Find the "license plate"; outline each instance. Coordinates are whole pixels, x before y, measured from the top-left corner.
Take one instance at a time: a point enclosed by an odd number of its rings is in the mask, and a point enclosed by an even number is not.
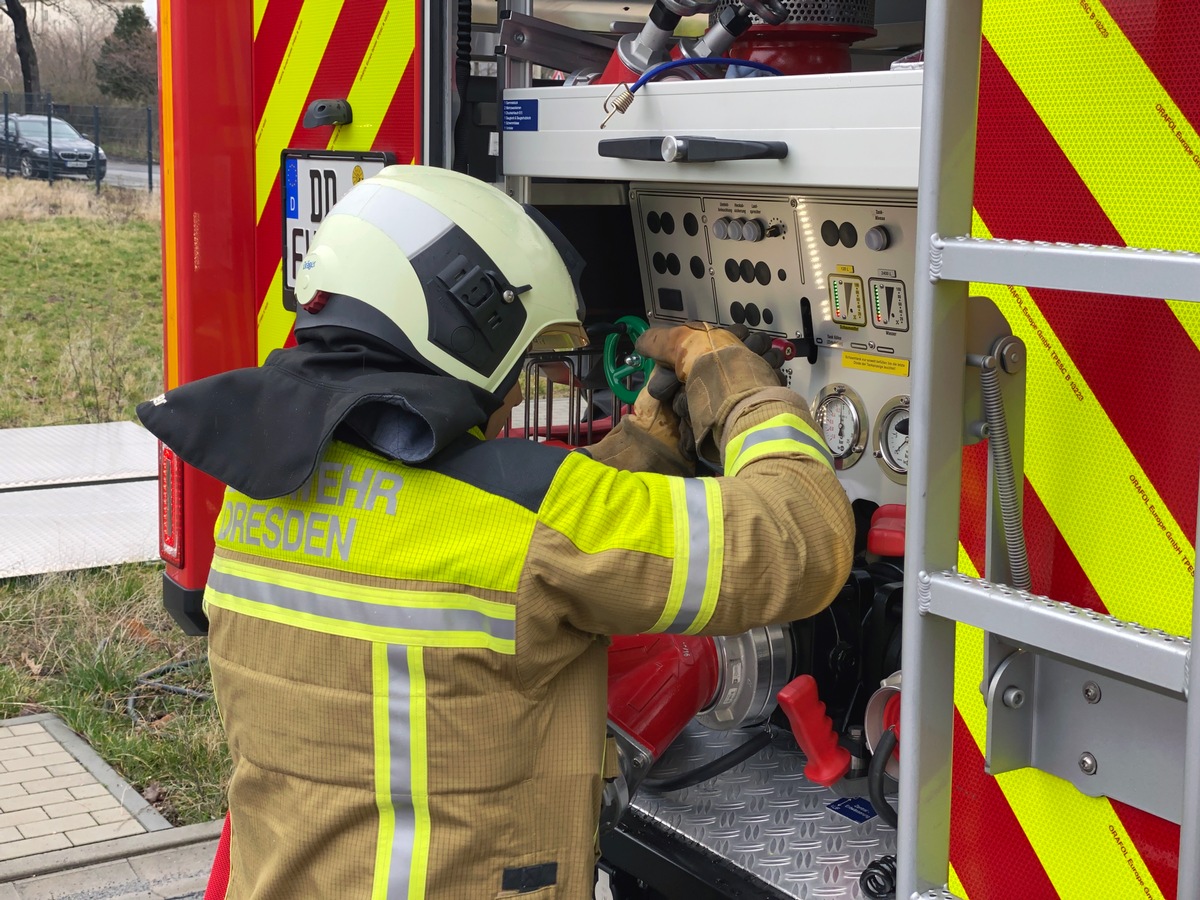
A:
[[[65,166],[72,168],[86,168],[88,162],[84,161],[67,161]]]

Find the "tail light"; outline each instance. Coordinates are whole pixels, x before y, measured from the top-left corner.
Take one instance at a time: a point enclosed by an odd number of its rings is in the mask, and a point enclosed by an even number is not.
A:
[[[162,559],[176,568],[183,568],[183,462],[171,449],[159,443],[159,515],[160,535],[159,548]]]

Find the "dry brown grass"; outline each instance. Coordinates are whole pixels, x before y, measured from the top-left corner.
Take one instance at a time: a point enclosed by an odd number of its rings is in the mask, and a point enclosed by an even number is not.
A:
[[[24,179],[15,176],[8,179],[0,178],[0,220],[35,221],[63,217],[96,220],[113,224],[119,224],[133,221],[157,223],[161,221],[161,202],[159,194],[145,191],[102,186],[98,195],[94,183],[60,180],[51,184],[45,181]]]

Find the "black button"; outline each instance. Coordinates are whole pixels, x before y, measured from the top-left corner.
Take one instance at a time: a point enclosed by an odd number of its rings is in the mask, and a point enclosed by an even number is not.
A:
[[[853,248],[858,243],[858,236],[856,228],[850,222],[843,222],[840,227],[839,232],[841,241],[846,248]],[[665,221],[664,223],[664,231],[665,229]]]
[[[772,310],[765,308],[762,311],[762,320],[765,325],[769,325],[773,324],[774,316]]]
[[[751,303],[746,305],[745,314],[746,323],[752,327],[757,327],[761,322],[761,317],[759,309],[756,304]]]
[[[831,220],[825,220],[821,226],[821,235],[824,242],[829,246],[835,246],[839,243],[840,237],[839,229],[837,223]]]
[[[675,222],[672,215],[669,213],[663,213],[661,217],[661,224],[662,232],[667,235],[673,234],[675,229]]]
[[[737,261],[728,258],[724,266],[725,273],[728,279],[732,282],[737,282],[740,278],[740,271]]]
[[[734,301],[730,307],[730,316],[735,324],[744,324],[746,317],[746,310],[740,302]]]
[[[765,286],[770,284],[772,275],[769,266],[764,262],[758,262],[755,267],[755,277],[759,284]]]
[[[695,278],[702,278],[705,273],[705,266],[703,260],[697,256],[693,256],[690,260],[690,270]]]
[[[786,281],[787,277],[787,273],[785,269],[780,269],[777,273],[777,277],[779,281]]]
[[[679,258],[675,253],[671,253],[667,256],[666,263],[667,267],[671,275],[676,276],[680,274],[681,268],[681,263]]]
[[[665,256],[660,252],[654,252],[652,259],[652,264],[656,272],[661,275],[666,274],[667,268],[667,261]]]
[[[683,296],[682,292],[677,289],[659,287],[658,292],[659,309],[668,311],[681,312],[684,310]]]
[[[661,227],[661,223],[659,215],[657,212],[651,211],[647,216],[647,226],[651,233],[658,234]]]
[[[697,218],[694,214],[689,212],[684,217],[684,228],[687,234],[694,237],[698,234],[699,227],[699,223]]]
[[[753,283],[755,274],[754,264],[749,259],[743,259],[740,264],[740,278],[748,284]]]

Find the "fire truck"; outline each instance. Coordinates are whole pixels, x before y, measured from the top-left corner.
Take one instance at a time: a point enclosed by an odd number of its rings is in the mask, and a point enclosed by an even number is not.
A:
[[[556,437],[555,415],[576,444],[622,409],[647,368],[630,343],[640,328],[696,319],[768,334],[782,357],[788,385],[811,403],[859,522],[855,569],[831,607],[812,620],[722,639],[617,637],[610,653],[610,729],[621,749],[621,771],[606,794],[595,898],[658,898],[1200,898],[1200,712],[1186,703],[1200,670],[1190,665],[1200,444],[1200,135],[1200,21],[1186,0],[544,0],[428,4],[413,0],[159,0],[166,387],[259,361],[292,340],[295,270],[318,223],[352,184],[391,163],[455,167],[542,209],[588,260],[584,291],[596,350],[578,358],[530,359],[530,384],[547,384],[545,418],[518,423],[525,438]],[[161,450],[160,475],[164,602],[184,628],[198,633],[221,485]],[[571,395],[565,420],[552,396]]]

